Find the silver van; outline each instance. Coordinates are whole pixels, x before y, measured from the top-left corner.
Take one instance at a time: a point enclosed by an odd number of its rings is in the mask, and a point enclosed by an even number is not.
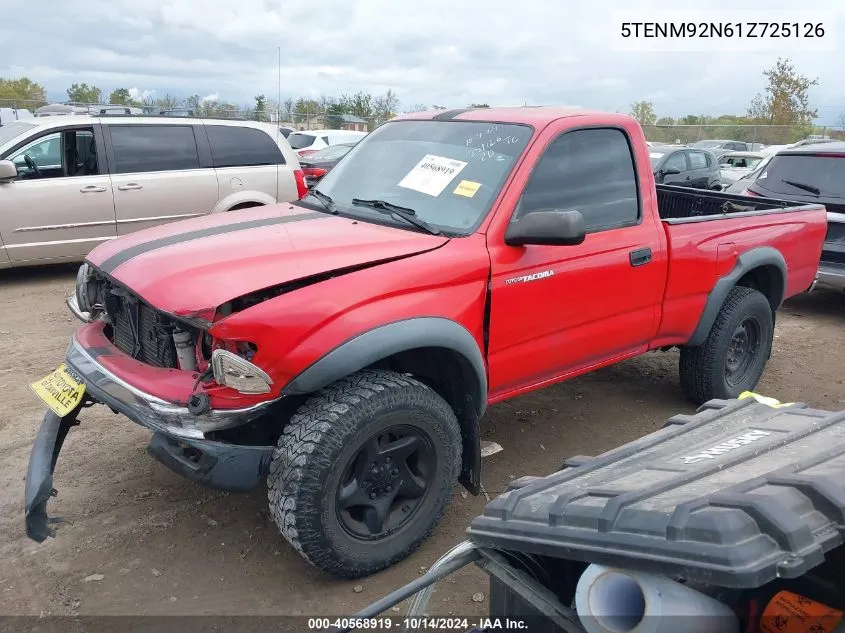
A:
[[[0,127],[0,268],[82,260],[95,245],[134,231],[189,217],[299,199],[308,192],[298,159],[277,127],[255,122],[174,117],[151,117],[68,115],[38,117],[28,121],[16,121]]]

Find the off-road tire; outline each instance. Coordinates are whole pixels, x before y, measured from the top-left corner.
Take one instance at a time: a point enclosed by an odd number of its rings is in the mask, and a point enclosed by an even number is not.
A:
[[[462,443],[460,428],[453,410],[434,390],[410,376],[386,370],[363,370],[330,385],[314,395],[293,415],[278,441],[268,475],[268,495],[270,512],[283,537],[312,565],[336,576],[354,578],[369,575],[404,559],[425,540],[442,517],[450,500],[460,471]],[[414,514],[398,531],[376,541],[368,542],[356,539],[344,529],[336,513],[336,495],[346,460],[358,450],[354,447],[367,439],[388,416],[406,413],[410,424],[425,429],[434,448],[437,465],[426,492]]]
[[[701,346],[681,348],[679,363],[680,383],[685,396],[697,405],[712,399],[728,399],[737,397],[741,392],[754,389],[762,374],[771,351],[774,326],[774,318],[768,299],[760,292],[752,288],[737,286],[730,291],[705,341]],[[755,317],[761,326],[760,344],[747,375],[739,385],[728,385],[725,373],[728,350],[735,330],[747,317]]]

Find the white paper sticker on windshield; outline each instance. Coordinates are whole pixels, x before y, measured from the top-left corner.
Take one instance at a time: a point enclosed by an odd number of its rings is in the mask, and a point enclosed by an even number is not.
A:
[[[661,153],[650,153],[649,156],[651,158],[659,158],[663,156],[665,154]]]
[[[468,163],[434,155],[426,155],[398,184],[398,186],[417,191],[435,197],[439,196],[445,189],[463,169]]]

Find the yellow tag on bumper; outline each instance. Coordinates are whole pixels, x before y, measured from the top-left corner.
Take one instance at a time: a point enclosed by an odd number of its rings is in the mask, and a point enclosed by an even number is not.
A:
[[[30,387],[41,400],[55,413],[61,417],[68,415],[81,401],[85,392],[85,384],[66,367],[63,363],[54,371],[44,378],[31,384]]]

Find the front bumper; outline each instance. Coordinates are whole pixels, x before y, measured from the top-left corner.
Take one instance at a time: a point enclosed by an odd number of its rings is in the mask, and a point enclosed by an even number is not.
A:
[[[221,490],[240,492],[255,488],[266,475],[273,452],[273,446],[257,446],[239,445],[207,439],[202,427],[210,423],[217,428],[229,428],[247,423],[262,415],[274,400],[243,409],[227,410],[213,410],[201,415],[193,415],[188,410],[141,391],[120,378],[97,362],[97,350],[87,350],[74,338],[68,350],[66,362],[85,382],[87,403],[94,401],[105,405],[154,432],[148,451],[175,472],[193,481]],[[45,414],[32,449],[26,478],[25,495],[26,532],[31,539],[40,542],[56,534],[51,525],[62,521],[48,517],[46,507],[49,498],[56,495],[53,485],[53,472],[65,438],[71,426],[77,425],[78,410],[63,418],[49,411]]]

